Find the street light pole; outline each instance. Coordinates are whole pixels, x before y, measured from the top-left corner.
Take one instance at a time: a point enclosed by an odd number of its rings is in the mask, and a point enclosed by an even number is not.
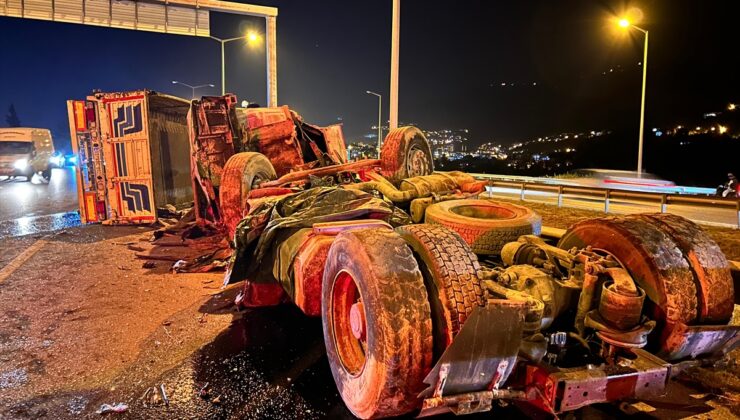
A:
[[[377,148],[378,158],[380,158],[380,152],[382,144],[382,97],[380,94],[367,90],[366,93],[373,95],[378,97],[378,126],[377,124],[378,131],[378,135]]]
[[[205,84],[194,86],[181,82],[173,80],[171,84],[177,84],[190,88],[192,93],[191,94],[191,99],[195,99],[195,90],[199,88],[208,87],[214,87],[214,85],[212,84]]]
[[[638,177],[641,177],[643,172],[643,153],[644,131],[645,112],[646,100],[646,81],[647,71],[648,49],[648,40],[649,36],[648,31],[633,24],[628,19],[622,19],[618,21],[618,25],[626,29],[633,28],[643,33],[644,35],[643,68],[641,98],[641,107],[640,116],[639,137],[637,170]]]
[[[210,35],[210,38],[220,42],[221,46],[221,95],[225,95],[226,91],[225,72],[225,45],[226,43],[242,39],[252,40],[253,35],[246,35],[248,36],[237,37],[225,39],[221,39]]]
[[[648,48],[648,31],[637,27],[633,25],[635,28],[644,33],[644,48],[643,71],[642,83],[641,106],[639,141],[638,160],[637,173],[638,171],[638,178],[642,176],[643,146],[645,112],[646,96],[646,78],[647,70]]]
[[[389,129],[392,130],[398,127],[398,106],[399,72],[400,24],[400,0],[393,0],[392,19],[391,50],[391,58],[389,104]]]

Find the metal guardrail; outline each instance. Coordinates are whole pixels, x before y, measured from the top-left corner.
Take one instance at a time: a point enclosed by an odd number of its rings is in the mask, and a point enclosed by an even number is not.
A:
[[[520,190],[520,200],[524,200],[526,191],[536,191],[557,193],[557,207],[563,207],[563,196],[567,194],[573,194],[604,199],[604,213],[609,213],[611,200],[622,198],[635,199],[659,203],[661,212],[666,214],[668,205],[675,204],[687,204],[694,207],[724,207],[734,209],[737,215],[736,227],[740,229],[740,199],[734,198],[690,196],[673,194],[607,189],[607,188],[556,185],[530,182],[498,181],[486,176],[484,177],[474,174],[475,178],[488,180],[488,187],[500,187]],[[487,188],[490,196],[492,192]]]
[[[577,183],[573,182],[568,179],[545,177],[535,177],[512,175],[482,174],[470,174],[478,179],[488,179],[501,181],[522,182],[537,184],[554,185],[560,185],[572,187],[578,187]],[[714,195],[716,190],[711,188],[684,186],[668,186],[660,188],[660,193],[684,194],[695,195]],[[620,188],[620,190],[629,190],[626,188]]]

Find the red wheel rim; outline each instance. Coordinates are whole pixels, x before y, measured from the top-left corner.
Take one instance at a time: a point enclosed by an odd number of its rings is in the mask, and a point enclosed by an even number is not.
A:
[[[336,276],[332,290],[330,310],[333,334],[339,359],[344,369],[352,376],[359,376],[363,370],[366,362],[367,334],[367,328],[365,312],[357,285],[351,274],[346,271],[341,271]]]

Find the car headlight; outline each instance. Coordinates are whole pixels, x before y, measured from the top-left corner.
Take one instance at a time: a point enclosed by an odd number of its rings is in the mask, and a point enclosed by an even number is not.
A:
[[[21,160],[16,160],[14,163],[14,168],[20,170],[24,170],[27,168],[28,164],[28,160],[26,159],[19,159]]]

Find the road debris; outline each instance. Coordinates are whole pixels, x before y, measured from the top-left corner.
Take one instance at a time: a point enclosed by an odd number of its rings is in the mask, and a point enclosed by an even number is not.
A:
[[[118,413],[122,413],[126,412],[129,408],[127,404],[123,403],[116,403],[114,404],[102,404],[100,408],[97,412],[99,414]]]
[[[169,399],[166,392],[164,384],[160,384],[159,388],[163,402],[164,402],[165,406],[169,406]]]
[[[204,399],[208,398],[209,394],[209,390],[208,389],[210,382],[206,382],[200,389],[198,393],[198,395],[199,397]]]

